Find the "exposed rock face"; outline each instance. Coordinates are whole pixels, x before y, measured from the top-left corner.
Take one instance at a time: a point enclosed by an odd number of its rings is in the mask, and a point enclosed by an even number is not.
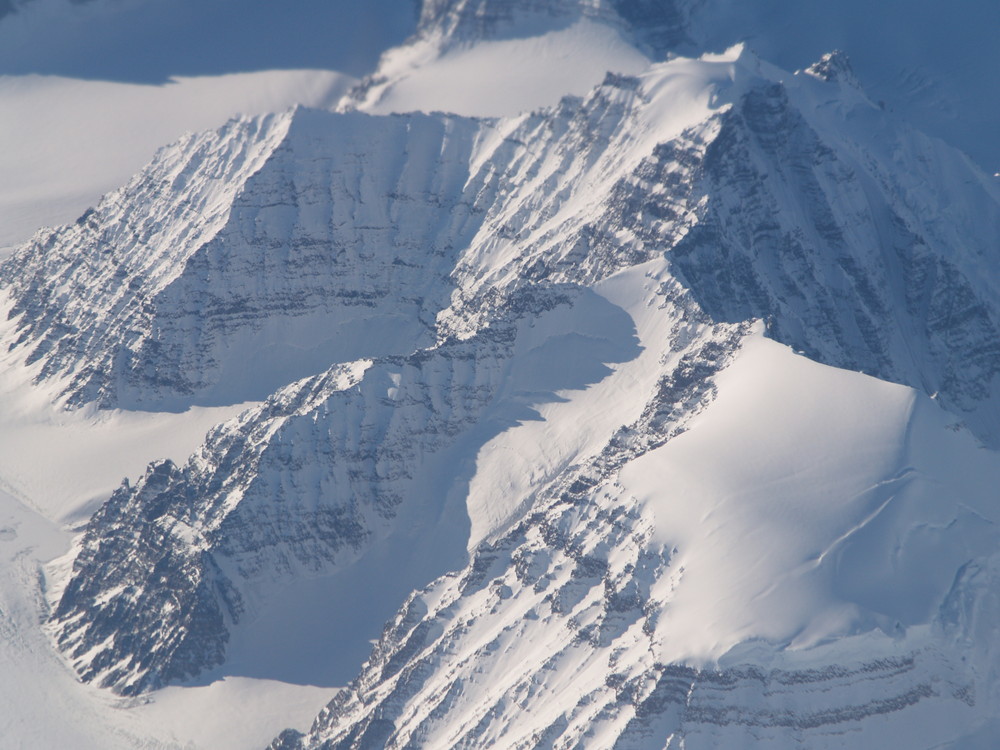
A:
[[[480,217],[463,190],[476,123],[421,115],[375,119],[359,115],[338,116],[302,109],[286,114],[233,122],[218,132],[192,137],[162,152],[141,175],[70,226],[42,234],[5,264],[2,273],[14,302],[10,315],[18,318],[16,347],[22,347],[27,363],[41,361],[40,380],[60,379],[70,406],[94,401],[106,407],[182,409],[191,404],[233,403],[260,398],[296,378],[321,372],[333,361],[350,361],[364,355],[403,353],[431,340],[434,315],[448,300],[447,276],[456,254],[476,229]]]
[[[194,675],[223,661],[230,626],[238,625],[248,606],[243,591],[248,582],[299,579],[349,566],[364,550],[392,533],[399,504],[420,498],[424,515],[435,515],[440,498],[427,495],[427,484],[443,488],[462,481],[465,457],[513,420],[532,417],[531,405],[559,387],[585,387],[585,380],[520,375],[508,361],[516,350],[517,321],[572,302],[573,289],[543,289],[524,292],[504,301],[488,327],[465,341],[450,341],[412,355],[346,364],[280,390],[260,406],[213,430],[202,449],[181,468],[168,461],[154,464],[134,487],[124,484],[91,520],[70,581],[54,614],[60,643],[84,678],[131,695]],[[436,457],[458,442],[461,448],[445,466]],[[615,353],[597,345],[596,359],[615,360]],[[508,393],[512,385],[532,388],[526,395]]]
[[[713,379],[738,351],[742,320],[765,318],[770,334],[823,361],[880,375],[932,392],[985,440],[995,440],[996,293],[983,266],[998,215],[989,187],[973,178],[974,208],[960,221],[939,222],[921,190],[901,188],[907,180],[876,152],[836,136],[796,92],[774,83],[751,86],[711,126],[660,144],[608,193],[609,213],[585,223],[572,255],[547,254],[525,241],[532,278],[564,273],[583,279],[600,258],[616,257],[642,264],[663,247],[672,276],[658,289],[661,309],[685,322],[672,329],[669,342],[685,355],[660,377],[639,419],[610,437],[604,448],[535,490],[532,513],[477,547],[469,565],[415,594],[388,625],[356,682],[336,696],[306,735],[287,730],[271,746],[276,750],[381,747],[839,747],[861,735],[872,747],[889,738],[923,748],[961,735],[981,717],[977,695],[990,678],[965,668],[997,580],[986,560],[960,569],[954,585],[926,625],[935,638],[915,635],[900,645],[879,637],[837,643],[810,655],[776,651],[767,643],[732,655],[727,665],[707,670],[658,661],[658,627],[685,572],[676,549],[655,542],[655,520],[617,486],[622,468],[678,434],[713,399]],[[916,155],[917,172],[940,165],[932,142],[902,138],[886,150]],[[954,226],[978,224],[977,238],[955,243]],[[916,181],[958,189],[942,171]],[[850,113],[875,127],[874,107]],[[681,334],[698,323],[714,323],[692,339]],[[932,729],[924,719],[941,716]]]
[[[222,662],[230,624],[238,623],[245,608],[239,585],[247,579],[315,575],[336,564],[347,565],[376,535],[383,535],[400,502],[432,455],[473,426],[493,397],[505,343],[502,336],[493,344],[448,344],[422,356],[341,366],[281,390],[261,406],[214,430],[199,453],[181,468],[168,462],[153,464],[134,488],[125,484],[92,519],[74,575],[54,615],[61,626],[59,640],[84,677],[132,694],[192,675]],[[91,644],[98,641],[106,645],[94,656]],[[110,606],[105,605],[108,591],[117,591]],[[93,617],[76,617],[82,611],[93,611]]]
[[[1000,368],[1000,319],[993,292],[982,289],[977,271],[989,250],[978,240],[960,250],[936,232],[940,225],[904,195],[874,198],[872,184],[891,185],[885,166],[863,162],[836,142],[825,142],[789,100],[786,89],[776,84],[755,89],[742,96],[709,148],[703,166],[707,203],[698,223],[671,252],[671,261],[701,306],[713,319],[734,321],[755,318],[767,320],[769,335],[820,361],[939,394],[940,401],[962,415],[982,439],[995,446],[1000,438],[993,399]],[[786,196],[800,196],[799,210],[788,211]],[[985,228],[996,222],[996,216],[983,216]],[[926,150],[918,163],[934,159]]]
[[[754,662],[709,670],[657,662],[656,618],[671,604],[657,599],[668,580],[675,587],[684,570],[673,564],[671,550],[649,548],[650,520],[633,507],[603,502],[597,511],[591,497],[575,503],[569,498],[531,517],[497,544],[481,548],[469,567],[414,595],[387,626],[358,680],[335,697],[305,735],[288,730],[271,745],[272,750],[432,747],[542,747],[565,745],[624,748],[837,747],[862,733],[868,743],[878,736],[912,738],[915,747],[930,739],[906,727],[927,710],[946,712],[952,733],[974,717],[975,685],[956,655],[946,659],[929,643],[908,653],[873,645],[867,661],[849,648],[829,648],[817,663],[791,653],[772,655],[766,668]]]
[[[59,643],[85,678],[134,694],[218,665],[249,612],[264,606],[258,584],[347,570],[366,552],[422,517],[425,529],[439,524],[446,495],[465,502],[471,557],[413,596],[388,627],[356,682],[336,697],[306,737],[287,732],[274,747],[361,747],[678,746],[683,737],[738,746],[748,731],[762,738],[842,740],[841,730],[890,713],[898,723],[932,699],[961,720],[974,682],[931,646],[895,653],[880,640],[861,655],[830,650],[818,666],[780,655],[767,671],[739,661],[718,672],[661,661],[652,645],[682,567],[673,548],[654,539],[655,518],[616,485],[627,467],[669,443],[711,407],[719,379],[761,318],[770,335],[828,364],[879,375],[932,394],[983,441],[995,441],[1000,291],[986,270],[995,262],[1000,210],[995,191],[955,153],[893,124],[849,82],[780,74],[745,54],[706,61],[674,60],[638,78],[611,76],[585,99],[567,98],[555,109],[498,121],[297,113],[193,139],[183,157],[165,157],[78,227],[60,230],[19,254],[4,270],[25,349],[42,364],[41,379],[71,375],[70,402],[163,403],[167,396],[197,401],[245,358],[227,360],[226,350],[250,351],[261,330],[284,331],[296,346],[327,324],[344,326],[331,343],[310,350],[326,371],[292,384],[217,431],[184,467],[156,464],[135,487],[124,486],[93,519],[53,622]],[[123,242],[122,279],[80,302],[63,286],[75,271],[103,279],[98,238],[122,225],[141,239],[142,216],[191,251],[174,256]],[[240,190],[209,194],[212,174],[244,175]],[[117,223],[111,208],[133,193],[145,206]],[[530,733],[521,735],[511,705],[537,708]],[[193,225],[182,217],[196,197],[208,219]],[[137,302],[103,303],[120,286],[133,289]],[[779,696],[784,709],[758,708],[763,696]],[[58,320],[67,335],[47,337]],[[257,145],[234,157],[243,139]]]
[[[662,2],[650,0],[496,0],[428,0],[423,3],[417,33],[425,36],[438,35],[453,41],[488,38],[501,34],[512,25],[519,23],[568,23],[580,18],[594,19],[617,26],[656,57],[661,57],[686,40],[686,23],[691,7],[696,4],[688,0],[669,0]]]

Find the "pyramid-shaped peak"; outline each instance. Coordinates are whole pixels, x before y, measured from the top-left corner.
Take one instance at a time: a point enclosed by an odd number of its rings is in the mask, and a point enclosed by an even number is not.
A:
[[[840,50],[833,50],[805,69],[806,73],[816,78],[830,82],[837,81],[860,89],[860,84],[856,77],[847,54]]]

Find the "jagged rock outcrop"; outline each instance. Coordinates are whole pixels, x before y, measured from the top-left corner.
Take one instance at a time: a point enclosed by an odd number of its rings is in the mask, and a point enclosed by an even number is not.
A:
[[[348,567],[367,549],[406,529],[395,528],[400,503],[409,502],[419,517],[434,519],[443,513],[445,495],[458,491],[479,445],[518,420],[533,418],[532,405],[552,397],[555,389],[586,387],[588,376],[521,373],[516,360],[519,321],[545,319],[545,312],[572,303],[582,292],[569,287],[543,287],[524,291],[504,300],[490,324],[470,339],[449,341],[406,357],[390,357],[342,365],[278,391],[261,405],[214,429],[199,452],[180,468],[169,461],[154,463],[134,487],[126,482],[90,520],[71,578],[53,614],[59,644],[84,678],[131,695],[194,675],[222,662],[230,631],[255,604],[247,582],[288,581]],[[603,345],[594,338],[593,362],[615,361],[618,342]],[[531,352],[546,345],[535,336]]]
[[[2,275],[16,324],[11,346],[39,366],[38,381],[59,380],[69,404],[179,409],[191,403],[229,403],[261,397],[281,384],[322,370],[331,362],[409,351],[433,340],[436,314],[484,283],[581,279],[584,268],[599,275],[669,252],[672,265],[702,307],[716,320],[767,319],[774,336],[829,364],[862,370],[936,393],[971,419],[977,432],[992,442],[998,428],[974,411],[990,399],[1000,354],[992,345],[998,295],[987,275],[990,237],[999,230],[991,187],[946,171],[937,144],[891,126],[849,81],[814,85],[803,75],[792,86],[760,79],[718,91],[734,105],[692,116],[686,128],[656,122],[654,113],[671,92],[656,91],[653,73],[647,80],[614,76],[584,101],[568,99],[555,110],[492,123],[421,115],[379,118],[355,113],[336,115],[305,111],[233,124],[216,134],[198,136],[163,152],[145,173],[71,226],[43,234],[4,265]],[[917,165],[913,179],[961,191],[968,197],[945,208],[948,220],[933,220],[934,198],[893,174],[892,148]],[[876,148],[852,134],[838,135],[818,101],[832,97],[852,120],[879,130],[893,146]],[[585,178],[596,186],[578,210],[578,183]],[[738,76],[754,78],[750,58],[736,66]],[[519,262],[499,266],[488,258],[512,254]]]
[[[961,708],[969,681],[960,674],[930,688],[918,647],[883,662],[883,644],[862,658],[834,653],[821,669],[847,663],[821,679],[820,698],[788,689],[788,712],[750,716],[731,695],[778,694],[812,674],[793,659],[762,674],[739,662],[729,672],[681,668],[651,648],[679,568],[673,547],[653,540],[655,517],[615,485],[626,468],[661,449],[711,408],[716,386],[760,318],[771,335],[823,362],[890,378],[927,392],[985,441],[994,439],[998,289],[989,273],[1000,210],[995,192],[960,156],[893,123],[849,81],[777,72],[738,50],[726,58],[670,61],[637,78],[612,75],[592,95],[517,118],[475,121],[436,116],[381,118],[349,113],[357,155],[382,147],[385,130],[412,138],[387,173],[403,184],[409,169],[449,176],[404,199],[390,237],[412,237],[413,280],[378,290],[376,306],[419,297],[423,327],[408,351],[385,354],[383,340],[363,340],[353,354],[374,362],[340,367],[290,386],[216,432],[184,468],[159,464],[136,487],[123,487],[93,519],[53,622],[56,638],[85,678],[134,694],[218,664],[248,612],[268,606],[259,583],[342,571],[425,512],[423,530],[440,522],[442,492],[464,504],[472,562],[416,595],[389,628],[357,682],[337,698],[306,738],[283,737],[285,747],[510,746],[593,741],[603,726],[622,747],[649,731],[662,746],[710,713],[704,724],[811,731],[909,708],[937,695]],[[296,187],[267,160],[234,205],[268,205]],[[517,737],[505,705],[539,706],[566,689],[540,733]],[[314,283],[348,293],[353,282],[403,256],[392,252],[340,278],[336,264]],[[481,711],[462,702],[463,690],[483,683],[483,669],[502,675]],[[354,222],[389,209],[377,201],[344,215],[337,237],[368,231]],[[870,674],[880,697],[854,698],[846,687],[856,674]],[[521,673],[504,656],[511,641],[551,645],[548,654],[516,652]],[[229,286],[244,288],[245,267],[209,264]],[[271,316],[256,301],[242,320],[249,330]],[[341,159],[322,150],[310,185]],[[893,474],[876,474],[878,488],[906,485],[907,473]],[[857,615],[858,628],[892,627],[881,615]],[[345,129],[336,115],[295,114],[309,121]],[[422,257],[420,239],[429,236],[448,251]],[[707,703],[680,704],[669,696],[703,692]],[[225,209],[222,221],[244,226],[241,210]],[[38,250],[19,254],[17,264],[38,262]],[[150,331],[171,330],[153,311]],[[261,255],[285,252],[278,238]],[[168,184],[161,203],[178,200]],[[338,206],[319,201],[318,214]]]
[[[623,748],[838,747],[855,740],[877,745],[881,738],[908,738],[915,747],[931,747],[936,737],[959,734],[977,715],[976,681],[957,654],[945,655],[929,640],[905,650],[882,641],[826,648],[818,658],[771,650],[762,659],[722,667],[700,668],[657,661],[656,619],[669,603],[655,600],[660,577],[676,584],[684,569],[672,566],[671,551],[648,548],[651,519],[626,506],[606,505],[596,512],[584,505],[565,503],[533,518],[496,545],[482,548],[469,568],[415,594],[388,625],[359,678],[330,702],[307,733],[287,731],[271,745],[272,750],[344,750],[367,747],[543,747],[569,745]],[[927,711],[949,718],[928,732],[924,718]]]
[[[482,217],[464,191],[476,122],[421,115],[380,119],[299,109],[289,113],[235,121],[217,132],[193,136],[163,150],[146,170],[72,225],[40,234],[0,268],[16,324],[12,348],[23,352],[26,364],[39,363],[38,381],[58,380],[69,406],[95,402],[104,407],[182,409],[192,404],[226,404],[261,398],[289,381],[323,371],[330,363],[370,355],[404,353],[433,340],[433,319],[448,300],[447,274]]]
[[[691,8],[698,3],[687,0],[670,0],[663,2],[648,0],[558,0],[546,2],[534,0],[428,0],[422,4],[417,36],[440,36],[452,44],[470,40],[482,40],[500,34],[513,25],[547,20],[554,25],[569,23],[580,18],[586,18],[617,26],[658,59],[687,39],[686,24]]]
[[[731,321],[759,318],[768,321],[769,335],[823,362],[923,389],[960,415],[986,441],[995,447],[1000,438],[992,394],[1000,368],[1000,323],[994,290],[983,287],[982,263],[991,252],[983,238],[1000,230],[995,211],[976,217],[983,233],[958,247],[937,232],[941,224],[923,205],[913,205],[906,193],[875,198],[871,186],[891,184],[885,166],[862,161],[835,141],[825,141],[790,100],[786,88],[778,83],[752,88],[724,118],[724,123],[705,155],[701,192],[709,197],[698,222],[669,254],[674,268],[710,318]],[[932,163],[932,143],[916,141],[917,163]],[[799,207],[789,210],[788,195],[800,196]],[[872,118],[863,108],[855,116]]]
[[[699,587],[698,598],[722,596],[725,583],[699,576],[698,541],[664,529],[659,510],[636,493],[637,458],[649,465],[655,451],[667,449],[685,427],[694,437],[718,404],[712,381],[741,358],[745,331],[719,327],[701,349],[673,374],[663,379],[641,418],[613,438],[588,467],[577,467],[541,493],[532,512],[504,533],[478,546],[468,566],[415,593],[387,626],[358,678],[335,697],[305,734],[288,730],[270,746],[275,750],[424,747],[535,747],[566,746],[634,748],[842,747],[845,742],[871,746],[901,739],[914,748],[946,746],[989,716],[993,659],[972,670],[968,664],[995,650],[979,631],[993,612],[997,581],[989,555],[973,565],[954,564],[963,554],[978,555],[995,547],[1000,509],[988,489],[946,498],[940,496],[941,477],[930,477],[928,502],[936,510],[914,514],[912,529],[902,508],[919,496],[928,456],[917,451],[897,458],[916,477],[892,492],[893,509],[873,524],[875,554],[855,549],[818,557],[835,577],[861,557],[871,581],[880,577],[880,554],[910,586],[933,588],[936,584],[912,578],[929,563],[943,567],[933,609],[921,625],[883,618],[884,631],[864,625],[807,647],[756,637],[733,648],[716,664],[677,663],[666,657],[685,635],[669,625],[691,602],[683,593]],[[657,493],[707,519],[719,512],[709,497],[687,497],[661,458]],[[780,605],[817,613],[818,601],[795,602],[795,578],[803,569],[792,567],[777,582],[765,576],[759,597],[787,588]],[[940,529],[939,546],[919,563],[912,555],[929,526]],[[795,533],[810,534],[809,498],[795,496]],[[726,546],[728,518],[720,518],[705,543]],[[788,474],[780,471],[770,489],[778,503]],[[750,567],[771,553],[750,543]],[[903,431],[926,438],[919,414]],[[745,530],[764,542],[767,519]],[[963,502],[978,504],[975,518],[966,517]],[[806,452],[811,427],[797,434]],[[973,545],[952,556],[958,538]],[[698,625],[708,631],[719,626],[708,617]],[[843,538],[865,536],[865,523]],[[797,490],[822,496],[829,488]],[[972,541],[981,533],[993,540],[985,544]],[[722,458],[715,471],[733,470]],[[835,409],[859,408],[842,400]],[[889,583],[882,602],[894,598]],[[795,398],[779,388],[777,398]]]
[[[764,639],[728,654],[725,664],[700,669],[660,659],[677,590],[686,576],[685,549],[663,543],[655,512],[629,494],[623,468],[656,451],[713,401],[713,381],[739,351],[739,321],[765,319],[769,334],[822,361],[925,389],[986,441],[995,442],[996,290],[984,265],[998,217],[995,193],[982,177],[969,174],[963,189],[945,169],[937,144],[889,126],[847,75],[831,75],[834,59],[810,70],[826,87],[757,81],[736,93],[710,126],[657,146],[609,195],[615,210],[583,224],[572,255],[544,254],[544,243],[522,242],[529,279],[584,271],[596,258],[628,256],[635,263],[653,260],[664,246],[669,277],[659,288],[659,304],[688,322],[716,323],[709,338],[686,339],[675,326],[667,340],[685,356],[660,378],[639,419],[609,438],[603,450],[573,464],[551,483],[535,484],[530,513],[478,545],[468,566],[415,593],[389,624],[356,681],[337,695],[306,734],[288,730],[272,743],[274,750],[422,747],[838,747],[859,737],[871,747],[887,742],[937,748],[989,729],[990,708],[976,696],[990,689],[994,666],[969,670],[984,642],[971,634],[986,620],[970,614],[996,591],[978,534],[995,538],[999,510],[984,487],[940,494],[940,480],[929,479],[930,490],[916,490],[913,455],[898,459],[905,468],[883,482],[894,490],[859,527],[846,531],[845,570],[869,560],[872,580],[881,578],[884,564],[918,588],[932,609],[917,620],[893,613],[892,588],[858,598],[876,611],[860,617],[854,632],[799,653]],[[956,558],[942,536],[933,576],[913,556],[928,529],[969,541]],[[911,530],[900,520],[909,494],[925,492],[929,505]],[[936,184],[947,194],[972,189],[967,202],[944,200],[933,211],[919,185]],[[893,145],[871,148],[856,139],[870,127]],[[898,169],[901,152],[917,164],[910,189]],[[857,129],[831,127],[830,108],[861,123]],[[985,503],[970,513],[950,503],[974,497]],[[956,243],[954,230],[976,224],[975,237]],[[891,542],[896,545],[889,565],[876,558]],[[919,446],[920,427],[901,430]]]

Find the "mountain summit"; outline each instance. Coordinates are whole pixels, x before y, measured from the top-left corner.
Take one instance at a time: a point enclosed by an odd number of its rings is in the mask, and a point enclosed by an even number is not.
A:
[[[51,621],[58,642],[82,677],[131,695],[201,674],[246,669],[264,643],[283,658],[257,674],[317,680],[317,663],[345,678],[378,619],[415,587],[353,683],[336,697],[308,735],[285,734],[274,747],[533,746],[547,742],[607,746],[745,746],[751,734],[778,744],[839,741],[845,731],[887,736],[913,731],[943,741],[991,713],[974,696],[990,687],[961,666],[983,647],[955,607],[989,584],[996,521],[994,445],[999,294],[989,269],[1000,209],[993,187],[955,152],[901,125],[864,96],[840,55],[792,76],[735,47],[729,53],[660,63],[639,76],[612,75],[588,94],[527,115],[498,119],[297,111],[275,118],[243,120],[176,146],[77,225],[41,238],[4,266],[21,331],[14,345],[74,404],[177,403],[168,399],[239,398],[241,382],[263,385],[325,360],[332,366],[289,385],[213,432],[186,464],[156,463],[138,483],[123,485],[90,521]],[[94,274],[88,290],[130,290],[120,303],[65,304],[82,269]],[[393,581],[359,599],[356,593],[379,570]],[[316,617],[330,629],[303,643],[301,624]],[[190,210],[215,217],[191,235]],[[931,732],[913,711],[942,717]]]
[[[163,148],[148,166],[69,225],[40,232],[0,265],[4,388],[22,395],[10,424],[160,425],[224,413],[195,449],[149,456],[148,468],[83,509],[71,550],[46,570],[46,633],[76,676],[134,706],[179,705],[185,697],[309,691],[313,705],[295,716],[277,699],[257,740],[276,750],[391,748],[695,748],[978,747],[996,739],[1000,663],[992,636],[1000,574],[1000,358],[1000,188],[967,155],[919,130],[868,91],[862,68],[834,50],[790,73],[739,43],[721,52],[698,50],[714,2],[427,0],[414,34],[335,107],[241,117]],[[0,529],[0,542],[17,537],[20,522]]]

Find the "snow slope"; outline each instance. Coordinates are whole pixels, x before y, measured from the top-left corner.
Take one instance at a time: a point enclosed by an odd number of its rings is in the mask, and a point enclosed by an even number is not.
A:
[[[479,117],[511,115],[555,104],[565,95],[583,95],[602,81],[608,71],[633,75],[648,67],[649,58],[632,45],[617,28],[586,19],[580,19],[568,27],[554,29],[534,36],[482,41],[475,45],[450,47],[442,54],[437,39],[423,40],[386,52],[373,81],[386,80],[386,84],[375,82],[365,88],[360,109],[376,114],[415,111],[443,111]]]
[[[10,146],[0,150],[0,251],[24,242],[39,228],[73,221],[105,193],[121,185],[153,157],[155,150],[189,132],[215,128],[239,113],[251,115],[282,110],[297,104],[319,107],[331,106],[356,80],[341,73],[308,70],[241,73],[209,77],[176,78],[159,85],[80,80],[66,77],[31,75],[0,75],[0,141]]]
[[[95,400],[103,406],[151,409],[182,409],[192,404],[223,405],[261,398],[289,381],[323,371],[330,363],[364,356],[408,352],[427,338],[431,318],[447,301],[448,285],[443,282],[456,251],[477,228],[480,215],[463,189],[476,123],[418,115],[378,119],[301,109],[279,115],[237,119],[218,132],[189,137],[162,152],[146,170],[71,226],[41,234],[4,265],[14,292],[10,316],[17,317],[18,342],[28,363],[40,361],[39,379],[59,380],[72,407]],[[97,307],[111,314],[93,315]]]
[[[168,457],[181,461],[200,444],[211,427],[241,411],[247,404],[237,404],[219,408],[193,408],[184,412],[164,413],[87,409],[68,411],[56,405],[58,392],[32,384],[32,368],[21,368],[19,358],[6,352],[0,363],[0,487],[51,522],[77,527],[116,489],[124,477],[138,478],[152,459]]]
[[[663,662],[714,663],[739,642],[758,639],[804,648],[878,624],[888,628],[926,622],[949,589],[964,559],[988,553],[996,542],[997,499],[994,491],[1000,472],[992,453],[978,448],[968,432],[953,437],[946,428],[952,420],[910,389],[813,363],[764,338],[747,342],[738,360],[715,380],[720,392],[711,408],[691,422],[689,432],[630,464],[619,474],[620,491],[653,513],[655,529],[650,542],[677,550],[673,564],[685,572],[669,594],[670,610],[656,631]],[[970,464],[958,473],[955,458]]]
[[[299,0],[293,10],[264,0],[88,0],[28,0],[4,17],[0,5],[0,151],[0,254],[25,241],[39,228],[72,221],[105,193],[121,185],[153,157],[155,150],[189,132],[216,128],[233,116],[280,111],[294,105],[329,107],[375,65],[382,51],[402,41],[415,27],[415,12],[408,0]]]
[[[677,45],[705,46],[703,3],[460,0],[426,3],[418,32],[342,105],[377,112],[446,107],[495,118],[297,111],[237,119],[215,132],[187,137],[73,225],[41,233],[0,270],[7,308],[2,475],[17,496],[64,522],[81,522],[122,473],[130,477],[91,518],[67,556],[39,565],[67,551],[69,536],[7,497],[0,545],[38,533],[38,552],[18,546],[0,591],[11,634],[0,654],[31,686],[8,700],[23,708],[11,734],[77,746],[260,745],[357,673],[305,733],[285,731],[272,747],[688,747],[989,746],[996,736],[1000,665],[995,649],[1000,351],[996,243],[1000,212],[997,186],[961,154],[911,129],[864,91],[843,55],[831,55],[793,75],[743,50],[650,64]],[[41,685],[51,686],[79,733],[37,718]],[[132,706],[71,679],[70,666],[84,678],[139,697]],[[69,665],[43,649],[36,622],[45,618]],[[195,446],[207,422],[233,414],[242,399],[261,398]],[[134,479],[150,453],[172,455]],[[118,412],[118,406],[176,410],[173,414]],[[38,455],[43,443],[58,469],[49,473]],[[732,33],[724,13],[712,33]]]
[[[239,750],[265,744],[275,732],[292,721],[304,727],[329,691],[256,680],[229,680],[208,686],[167,691],[151,700],[128,703],[78,682],[70,668],[53,652],[39,624],[48,615],[43,590],[42,564],[65,552],[72,536],[4,492],[0,495],[0,666],[5,679],[0,680],[0,732],[5,747],[69,747],[87,750]]]
[[[995,3],[963,2],[945,12],[932,0],[889,0],[874,7],[862,1],[788,4],[774,0],[665,0],[654,2],[619,0],[557,0],[541,4],[528,0],[438,0],[425,2],[414,37],[384,55],[377,69],[351,97],[376,112],[442,109],[470,114],[512,114],[556,101],[560,94],[579,94],[598,81],[593,70],[600,68],[620,73],[638,72],[638,53],[658,62],[673,53],[691,56],[720,52],[742,42],[762,58],[787,70],[802,69],[832,50],[843,50],[854,62],[859,77],[871,99],[894,110],[919,129],[967,152],[988,174],[1000,173],[1000,154],[993,136],[1000,118],[1000,98],[994,70],[1000,65],[994,33],[1000,26],[1000,8]],[[572,61],[564,56],[574,46]]]
[[[743,742],[748,725],[811,730],[833,743],[844,723],[867,732],[873,716],[895,732],[912,706],[929,700],[944,738],[970,716],[965,696],[977,680],[933,632],[957,571],[994,543],[970,518],[991,518],[992,454],[975,441],[992,435],[998,293],[989,268],[1000,211],[995,189],[959,154],[902,126],[862,94],[842,57],[832,56],[794,77],[737,48],[725,54],[665,62],[636,77],[610,75],[592,93],[528,115],[492,120],[298,111],[279,119],[238,122],[170,152],[185,180],[139,178],[115,200],[141,194],[147,215],[168,214],[233,162],[226,143],[251,143],[259,169],[238,188],[218,192],[219,227],[237,227],[244,258],[283,245],[289,225],[311,237],[310,207],[345,206],[340,233],[392,214],[400,235],[426,228],[436,209],[461,206],[436,278],[398,276],[399,290],[435,303],[414,352],[376,353],[292,384],[214,432],[185,464],[156,463],[138,483],[123,485],[88,524],[65,588],[53,589],[55,637],[84,678],[133,694],[195,677],[250,676],[335,684],[350,676],[380,620],[409,588],[447,572],[398,614],[358,679],[319,720],[306,746],[324,741],[515,745],[530,735],[577,742],[589,730],[627,743],[668,726],[650,723],[659,685],[735,685],[739,700],[708,691],[706,699],[739,718],[728,741]],[[83,252],[23,250],[4,268],[54,268],[36,276],[48,296],[81,268],[105,280],[98,240],[119,205],[109,200],[86,226],[53,233],[53,248],[68,236]],[[288,154],[327,153],[340,174],[355,174],[335,151],[347,132],[353,154],[378,153],[394,170],[367,169],[363,208],[321,181]],[[145,330],[170,331],[175,310],[163,305],[115,330],[91,301],[73,305],[98,358]],[[206,279],[205,268],[155,238],[124,275],[154,297],[161,278]],[[783,654],[775,684],[798,684],[814,668],[816,691],[789,691],[786,719],[758,719],[760,693],[777,690],[758,670]],[[777,344],[745,339],[753,327],[829,363],[909,382],[926,393],[810,362]],[[214,289],[254,289],[253,263],[210,265]],[[522,738],[506,705],[531,683],[540,713]],[[43,363],[59,352],[34,340],[33,313],[22,321],[22,343]],[[957,427],[956,444],[940,418],[914,404],[934,393]],[[955,549],[938,575],[928,575],[927,544]],[[371,574],[405,570],[375,594],[360,596]],[[10,291],[20,310],[44,297],[11,279]],[[879,572],[864,578],[840,562],[843,548]],[[353,265],[315,265],[350,288]],[[849,674],[873,673],[872,693],[852,693]],[[960,460],[981,485],[954,483],[947,473]],[[435,178],[414,192],[409,163]],[[718,738],[711,717],[685,735]],[[944,484],[961,503],[939,506],[936,492]],[[665,489],[677,485],[693,504],[680,506]],[[170,220],[155,226],[165,237],[187,225]],[[912,631],[912,640],[896,651],[892,637]],[[380,204],[384,176],[397,188]],[[947,694],[927,686],[936,676],[949,685]],[[884,560],[887,537],[901,556]],[[282,283],[301,284],[292,266]],[[737,649],[762,643],[752,658]]]
[[[714,378],[718,394],[681,435],[634,459],[575,497],[551,495],[513,528],[476,550],[469,566],[416,593],[388,627],[357,681],[335,698],[304,739],[287,732],[275,747],[359,747],[374,741],[381,746],[512,747],[578,743],[596,747],[839,747],[848,741],[875,748],[888,741],[929,749],[955,740],[992,715],[989,674],[966,669],[970,646],[942,635],[944,615],[969,559],[997,548],[999,464],[930,400],[904,387],[812,363],[756,332],[746,340],[732,363]]]

